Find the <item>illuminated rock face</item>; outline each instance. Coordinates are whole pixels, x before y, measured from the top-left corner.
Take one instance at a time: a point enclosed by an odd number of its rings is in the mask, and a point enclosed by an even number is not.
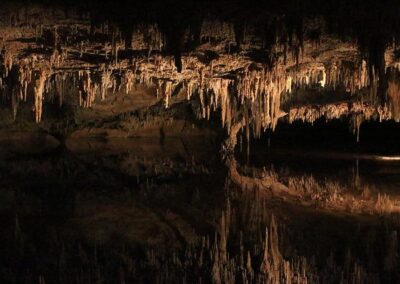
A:
[[[29,97],[33,97],[33,108],[36,123],[42,122],[43,101],[53,101],[56,96],[59,106],[71,101],[83,108],[93,108],[97,102],[105,100],[109,92],[115,93],[123,88],[126,94],[130,94],[137,84],[143,84],[156,90],[154,94],[168,109],[173,103],[173,95],[183,87],[186,91],[187,100],[196,100],[200,103],[199,118],[209,119],[215,111],[220,113],[221,125],[229,132],[233,123],[243,120],[252,129],[254,136],[259,136],[263,130],[274,129],[281,118],[290,122],[300,120],[311,123],[322,116],[329,120],[346,116],[357,117],[356,129],[363,120],[376,119],[383,120],[392,119],[399,120],[397,79],[390,80],[387,90],[388,101],[382,103],[382,94],[378,94],[380,73],[362,56],[353,42],[344,42],[325,32],[323,20],[305,23],[308,30],[319,28],[321,33],[317,41],[313,38],[295,36],[287,40],[276,40],[266,51],[261,39],[249,26],[244,37],[240,39],[241,52],[234,52],[229,49],[240,41],[232,23],[204,19],[201,24],[199,36],[201,43],[189,51],[179,54],[182,70],[176,66],[177,58],[162,53],[167,46],[166,33],[155,23],[143,23],[135,25],[130,36],[122,36],[123,31],[111,22],[105,22],[98,26],[90,24],[88,15],[71,12],[66,15],[61,11],[53,10],[51,14],[43,7],[38,6],[24,10],[25,16],[18,10],[4,12],[17,21],[11,24],[3,22],[0,26],[1,68],[0,90],[6,102],[10,102],[14,120],[18,115],[18,107],[29,102]],[[299,97],[299,90],[316,90],[329,93],[329,98],[316,103],[311,100],[305,105],[290,105],[282,109],[282,101]],[[384,55],[387,72],[395,73],[400,64],[394,55],[395,49],[390,47]],[[346,92],[347,102],[332,102],[338,92]],[[190,34],[187,30],[182,37],[182,41],[190,41]],[[254,50],[264,52],[261,59],[254,56]],[[30,18],[30,23],[21,19]],[[68,89],[62,85],[69,83]]]

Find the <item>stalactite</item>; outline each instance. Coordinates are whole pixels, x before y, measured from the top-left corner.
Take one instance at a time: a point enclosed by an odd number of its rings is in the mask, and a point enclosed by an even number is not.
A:
[[[388,89],[387,91],[388,97],[390,101],[391,113],[392,111],[393,118],[396,122],[400,122],[400,85],[398,81],[397,80],[393,80],[388,82]]]
[[[335,87],[342,84],[353,90],[365,87],[368,81],[365,61],[362,61],[359,69],[339,63],[339,69],[335,63],[330,68],[320,64],[304,68],[300,66],[298,70],[286,70],[284,66],[278,65],[271,69],[252,69],[247,68],[238,72],[235,79],[229,83],[238,94],[239,109],[233,108],[225,98],[229,98],[230,94],[221,96],[220,88],[225,89],[218,85],[218,79],[213,79],[215,71],[214,63],[211,63],[209,68],[205,68],[191,59],[183,58],[184,66],[188,71],[178,76],[171,59],[155,56],[153,62],[148,59],[142,60],[135,60],[134,68],[140,82],[151,85],[152,80],[155,76],[157,82],[164,81],[163,76],[185,83],[188,99],[196,89],[200,100],[202,118],[209,118],[211,110],[221,107],[221,122],[223,126],[230,121],[227,116],[234,117],[238,110],[244,107],[244,101],[247,100],[246,107],[251,107],[250,116],[255,118],[253,130],[258,137],[262,129],[275,128],[279,119],[287,114],[280,109],[281,95],[285,92],[290,94],[295,86],[318,84],[322,87]],[[166,93],[158,86],[158,95],[165,94],[165,106],[169,105],[169,92]],[[341,80],[350,73],[353,79],[346,81]],[[219,102],[223,98],[223,103]]]
[[[290,123],[299,120],[313,124],[317,119],[323,118],[327,121],[338,119],[342,117],[350,117],[356,114],[362,115],[363,120],[370,120],[374,118],[374,117],[378,117],[380,121],[392,119],[392,115],[389,109],[385,105],[384,107],[372,105],[364,102],[356,102],[352,103],[346,103],[330,104],[319,106],[310,106],[294,107],[290,109],[288,117]]]
[[[104,66],[102,71],[101,78],[101,99],[104,100],[105,100],[107,93],[107,92],[109,88],[113,88],[114,82],[114,81],[112,77],[112,71],[110,70],[106,70]]]
[[[20,100],[26,102],[27,98],[27,92],[28,86],[31,82],[32,78],[32,69],[30,65],[28,63],[27,65],[21,66],[19,68],[19,76],[18,80],[20,85]]]
[[[214,67],[213,62],[207,70],[191,57],[183,58],[186,72],[178,75],[171,58],[163,58],[156,55],[153,60],[145,59],[135,60],[132,70],[127,69],[123,72],[126,85],[126,92],[130,91],[136,76],[141,83],[151,85],[154,78],[157,82],[170,80],[161,79],[161,76],[166,76],[178,82],[186,82],[187,99],[190,99],[195,91],[198,92],[202,111],[201,117],[209,119],[211,110],[221,109],[221,123],[229,130],[232,119],[236,116],[237,112],[244,107],[250,108],[249,114],[253,119],[253,134],[258,137],[262,130],[269,128],[274,129],[279,119],[287,114],[280,109],[281,94],[293,92],[293,86],[297,86],[313,84],[318,84],[322,87],[336,87],[342,83],[354,90],[365,87],[370,82],[366,70],[366,62],[362,61],[358,71],[345,67],[345,64],[339,64],[339,69],[335,63],[330,67],[319,65],[304,68],[300,66],[298,70],[287,70],[284,66],[278,65],[271,69],[261,68],[251,70],[247,67],[237,73],[235,80],[229,79],[215,78],[214,73],[222,72]],[[80,91],[81,105],[85,107],[91,106],[94,100],[98,85],[90,80],[91,75],[85,74],[83,80],[83,84]],[[105,98],[107,88],[112,87],[114,92],[119,89],[116,77],[111,76],[111,69],[105,71],[103,67],[101,77],[101,99]],[[172,93],[172,83],[162,83],[163,91],[158,87],[158,95],[163,94],[165,107],[169,107]],[[311,122],[323,115],[318,112],[307,110],[303,120]],[[235,100],[238,102],[238,106],[232,106],[231,99],[232,90],[236,90]],[[291,120],[295,120],[300,118],[299,108],[296,115],[292,108],[291,113]],[[379,117],[387,118],[387,112],[382,107],[379,111]],[[353,74],[353,80],[341,80],[349,74]],[[24,73],[20,71],[21,83],[23,80]],[[331,116],[338,117],[332,112]],[[56,66],[58,62],[50,64]]]
[[[161,51],[165,44],[165,40],[163,35],[160,31],[157,24],[150,24],[146,25],[141,25],[134,31],[132,39],[132,48],[135,50],[149,50],[149,54],[151,54],[151,51]]]
[[[12,68],[14,60],[13,57],[13,53],[11,51],[7,50],[4,51],[3,60],[3,64],[5,68],[5,77],[7,77]]]
[[[164,104],[166,108],[169,108],[170,104],[170,102],[172,95],[172,81],[164,81],[163,85],[162,86],[162,90],[164,97]]]
[[[130,70],[129,70],[125,73],[126,87],[126,94],[128,94],[132,89],[134,83],[135,77],[134,73]]]
[[[217,21],[211,21],[205,20],[202,24],[200,34],[200,38],[203,40],[223,40],[228,42],[229,43],[234,43],[235,41],[235,36],[234,27],[232,23],[229,23]]]
[[[206,117],[206,106],[204,98],[204,91],[205,90],[201,89],[199,91],[199,96],[201,108],[201,118],[205,119]]]
[[[186,90],[187,96],[187,100],[190,100],[196,88],[196,82],[192,80],[189,80],[189,82],[187,82]]]
[[[353,134],[356,135],[356,139],[357,143],[359,142],[360,138],[360,132],[361,124],[362,124],[364,119],[364,115],[362,113],[360,114],[355,114],[352,118],[352,122]]]
[[[298,87],[318,84],[323,88],[329,87],[334,90],[340,86],[343,86],[349,93],[354,94],[358,91],[369,86],[370,82],[366,61],[363,60],[354,64],[346,61],[336,61],[332,62],[328,65],[324,65],[319,63],[307,63],[294,67],[289,70],[290,77],[292,77],[293,84]],[[291,91],[288,85],[286,89]]]
[[[50,57],[50,68],[57,67],[55,68],[60,67],[60,65],[64,63],[66,54],[64,53],[66,52],[59,53],[58,49],[54,49],[54,50]]]
[[[222,125],[223,127],[227,126],[227,129],[229,129],[231,124],[231,120],[232,118],[230,102],[229,87],[233,82],[232,80],[224,79],[212,79],[210,83],[211,87],[215,96],[214,104],[216,108],[217,107],[219,103],[221,107],[221,113]]]
[[[80,96],[80,104],[84,107],[92,106],[99,88],[102,100],[106,98],[107,89],[112,87],[114,94],[125,83],[125,93],[131,92],[136,80],[149,86],[163,82],[157,89],[158,96],[162,96],[165,107],[170,107],[173,86],[184,83],[187,99],[200,99],[200,117],[210,119],[212,111],[221,111],[221,124],[229,131],[231,124],[240,119],[244,112],[247,113],[246,122],[255,137],[259,137],[265,129],[275,129],[279,119],[287,115],[281,108],[282,96],[296,95],[296,89],[316,86],[329,90],[342,87],[353,95],[364,88],[370,87],[371,96],[375,96],[379,78],[368,73],[368,63],[356,54],[357,50],[346,46],[336,54],[328,53],[324,58],[325,50],[315,50],[327,43],[321,42],[319,46],[310,50],[309,44],[305,44],[302,51],[301,36],[295,35],[292,39],[292,47],[275,39],[271,47],[271,58],[276,56],[269,67],[264,63],[257,62],[247,55],[239,54],[226,54],[221,47],[202,47],[197,50],[198,54],[182,54],[182,73],[178,73],[172,57],[151,53],[152,50],[161,50],[165,39],[156,24],[139,24],[134,31],[134,50],[148,49],[149,53],[137,57],[133,60],[118,59],[118,50],[123,44],[119,29],[112,29],[112,40],[104,44],[100,51],[88,41],[82,41],[78,35],[88,27],[75,25],[70,37],[77,37],[74,46],[69,46],[57,35],[57,47],[52,46],[53,53],[46,56],[50,63],[50,67],[60,72],[63,66],[76,63],[75,59],[67,60],[68,49],[82,58],[86,55],[112,53],[113,58],[108,61],[107,72],[103,65],[83,65],[93,70],[88,74],[83,75],[82,83],[79,88]],[[233,25],[229,23],[210,21],[203,21],[200,30],[200,38],[211,39],[225,44],[236,40]],[[292,109],[289,120],[300,119],[311,122],[326,114],[328,119],[346,114],[339,106],[322,109]],[[2,52],[3,64],[9,70],[15,59],[6,47]],[[26,87],[29,83],[22,69],[20,73],[20,98],[26,99]],[[385,120],[391,115],[386,106],[376,107],[373,115]],[[293,57],[283,61],[283,50],[293,53]],[[252,26],[246,26],[244,34],[253,36]],[[219,55],[209,57],[207,48],[215,51]],[[37,60],[38,67],[44,62],[40,55]],[[371,111],[365,107],[362,111],[364,116]],[[395,65],[394,56],[388,64]],[[100,71],[101,81],[97,78]],[[32,62],[31,70],[35,69]],[[61,33],[61,28],[55,34]]]
[[[326,86],[327,78],[325,67],[321,72],[321,80],[319,82],[320,86],[323,88]]]
[[[41,123],[42,113],[43,97],[45,86],[46,81],[48,76],[49,75],[47,70],[40,70],[38,76],[39,76],[37,80],[35,81],[34,94],[35,114],[35,119],[36,123]]]
[[[287,94],[288,93],[290,94],[292,91],[292,87],[293,81],[292,83],[292,78],[291,76],[287,76],[286,82],[286,86],[285,90]]]
[[[58,98],[59,106],[60,108],[63,104],[64,100],[64,94],[66,87],[67,74],[65,73],[59,73],[57,74],[56,74],[54,79],[55,87],[54,93],[55,93]]]
[[[94,83],[92,80],[90,71],[79,71],[79,76],[81,79],[81,86],[79,92],[79,100],[80,106],[83,106],[84,108],[88,108],[92,107],[92,105],[95,99],[98,88],[98,84]]]
[[[377,75],[376,74],[375,68],[372,68],[370,85],[369,98],[369,99],[372,103],[377,104],[378,102],[378,87],[379,79]]]

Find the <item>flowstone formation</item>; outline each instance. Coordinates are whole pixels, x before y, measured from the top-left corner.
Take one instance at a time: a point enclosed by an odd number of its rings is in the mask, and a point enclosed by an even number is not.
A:
[[[269,43],[258,33],[255,25],[250,24],[238,32],[234,22],[206,18],[200,21],[196,33],[190,27],[179,33],[180,46],[190,45],[194,36],[198,37],[198,42],[195,46],[170,53],[176,44],[161,22],[157,20],[121,24],[112,20],[94,21],[96,17],[95,11],[74,9],[69,11],[41,6],[17,7],[10,5],[1,10],[0,34],[1,61],[0,90],[4,107],[10,109],[14,120],[18,118],[20,107],[30,106],[33,121],[40,124],[46,116],[44,104],[55,104],[61,109],[64,103],[86,109],[94,109],[109,96],[124,92],[129,96],[139,86],[145,86],[152,90],[152,96],[163,102],[165,108],[184,100],[196,102],[195,115],[200,119],[210,119],[215,111],[229,134],[233,125],[242,121],[248,136],[252,133],[257,138],[266,129],[275,129],[279,120],[291,123],[298,120],[312,123],[323,116],[327,120],[348,118],[355,132],[359,131],[361,123],[366,120],[399,120],[398,83],[398,69],[400,65],[395,41],[384,52],[384,70],[361,52],[359,43],[354,39],[341,40],[337,35],[328,32],[327,24],[323,18],[303,18],[301,31],[291,32],[278,15],[273,19],[281,25],[282,31],[274,30],[275,35]],[[308,94],[316,91],[323,92],[323,96],[316,99]],[[386,81],[387,88],[381,87]]]

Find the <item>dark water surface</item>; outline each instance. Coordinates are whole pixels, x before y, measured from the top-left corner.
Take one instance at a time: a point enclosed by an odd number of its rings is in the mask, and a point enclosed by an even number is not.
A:
[[[294,205],[278,198],[269,198],[252,189],[242,190],[230,182],[227,168],[221,161],[217,143],[211,139],[166,139],[161,145],[159,139],[122,139],[100,140],[91,139],[69,140],[63,147],[49,137],[21,138],[16,140],[1,141],[0,184],[0,278],[2,283],[217,283],[219,274],[224,275],[222,282],[250,283],[266,281],[261,270],[265,242],[270,243],[269,251],[279,250],[279,256],[289,261],[294,272],[296,264],[313,277],[308,282],[331,283],[349,282],[356,277],[359,265],[372,282],[392,282],[397,280],[397,254],[397,237],[398,219],[396,215],[385,218],[378,216],[353,216],[349,214],[323,212],[318,209]],[[315,150],[304,156],[304,150],[274,146],[250,154],[251,166],[273,168],[283,180],[288,177],[307,176],[338,181],[344,186],[352,186],[355,180],[395,197],[400,180],[398,163],[379,162],[350,155],[341,156],[332,151],[328,154]],[[265,239],[266,227],[270,233],[270,242]],[[222,266],[229,272],[219,272]],[[281,282],[287,281],[280,275]],[[225,275],[234,275],[233,279]]]

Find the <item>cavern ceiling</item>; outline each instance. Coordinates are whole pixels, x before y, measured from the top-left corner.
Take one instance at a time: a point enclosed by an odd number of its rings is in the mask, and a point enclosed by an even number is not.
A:
[[[328,120],[348,116],[356,131],[364,120],[400,120],[398,101],[399,86],[398,79],[397,18],[390,4],[379,16],[367,11],[373,8],[373,4],[355,5],[341,13],[346,1],[322,4],[317,2],[311,7],[298,3],[283,13],[276,3],[264,12],[251,5],[246,9],[239,4],[230,6],[228,0],[214,3],[178,2],[131,3],[122,0],[118,5],[90,3],[68,4],[39,4],[10,3],[2,6],[0,23],[1,57],[1,89],[4,106],[8,107],[14,121],[19,117],[21,108],[28,107],[33,111],[32,122],[41,123],[47,115],[43,105],[51,103],[60,108],[65,104],[78,105],[82,108],[90,108],[123,88],[128,95],[138,83],[156,90],[155,96],[168,108],[182,98],[198,101],[197,117],[208,120],[213,112],[219,112],[221,125],[229,131],[234,124],[242,121],[249,126],[257,137],[264,129],[274,129],[279,119],[289,122],[300,120],[312,123],[321,116]],[[333,16],[340,15],[340,21]],[[312,96],[317,92],[323,95]]]

